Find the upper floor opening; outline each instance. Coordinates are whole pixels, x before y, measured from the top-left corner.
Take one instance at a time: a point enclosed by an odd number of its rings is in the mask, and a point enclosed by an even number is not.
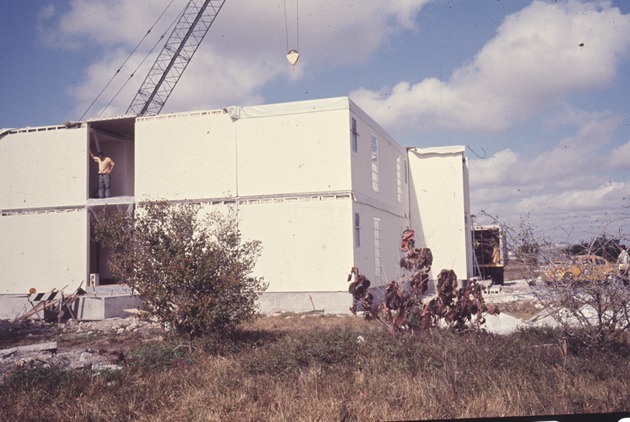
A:
[[[134,149],[135,129],[135,117],[127,117],[118,119],[97,120],[88,122],[88,147],[94,156],[98,156],[102,152],[104,157],[109,158],[114,165],[107,184],[99,174],[99,164],[89,156],[90,162],[88,172],[87,198],[96,199],[114,197],[134,197],[135,168]]]

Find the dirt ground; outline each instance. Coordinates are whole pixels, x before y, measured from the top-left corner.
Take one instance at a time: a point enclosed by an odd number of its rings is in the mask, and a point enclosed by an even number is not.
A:
[[[51,323],[35,320],[15,322],[0,319],[0,381],[16,367],[29,367],[54,365],[78,370],[89,369],[94,371],[105,370],[115,370],[123,367],[128,359],[126,355],[129,350],[143,342],[163,339],[164,332],[157,323],[142,321],[133,316],[126,318],[115,318],[98,321],[82,322],[70,321],[63,323]],[[36,347],[40,345],[48,350],[30,351],[19,350],[22,346]]]
[[[11,371],[17,367],[26,366],[55,365],[78,370],[114,370],[124,367],[128,360],[127,352],[143,342],[164,339],[165,333],[158,323],[143,321],[135,316],[124,318],[115,318],[99,321],[79,322],[71,320],[64,323],[50,323],[34,320],[15,322],[0,319],[0,381]],[[487,303],[496,304],[503,310],[499,316],[487,316],[485,329],[490,332],[501,334],[507,334],[527,324],[529,319],[541,310],[535,303],[531,286],[524,280],[506,281],[504,285],[491,287],[484,296]],[[18,347],[29,345],[43,345],[48,348],[51,342],[56,342],[56,348],[47,350],[33,351],[23,351]]]

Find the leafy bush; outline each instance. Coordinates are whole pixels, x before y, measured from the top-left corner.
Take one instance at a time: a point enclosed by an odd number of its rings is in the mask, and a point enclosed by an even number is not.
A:
[[[256,298],[267,286],[262,279],[251,275],[256,260],[260,253],[261,245],[259,241],[242,242],[234,213],[224,214],[218,212],[203,214],[198,204],[172,204],[162,201],[152,201],[141,205],[132,216],[120,211],[105,210],[97,219],[93,237],[111,251],[109,265],[113,275],[140,293],[146,313],[177,333],[188,335],[191,339],[205,334],[231,332],[241,323],[251,319],[257,312]]]

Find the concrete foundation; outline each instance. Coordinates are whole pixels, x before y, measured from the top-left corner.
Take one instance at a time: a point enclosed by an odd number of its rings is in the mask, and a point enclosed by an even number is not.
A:
[[[116,317],[125,317],[131,315],[127,310],[141,307],[141,301],[138,296],[129,294],[101,296],[93,295],[88,294],[76,300],[71,307],[72,312],[77,320],[85,321],[90,320],[99,320]],[[34,309],[28,301],[27,295],[0,295],[0,319],[6,319],[13,320]],[[40,310],[39,315],[43,317],[43,313]],[[37,318],[37,315],[33,315],[32,318]]]
[[[85,297],[78,300],[74,303],[73,311],[78,320],[99,320],[116,317],[126,317],[132,315],[127,310],[141,308],[141,299],[137,296],[125,295],[119,296]]]
[[[266,292],[262,294],[258,302],[261,314],[270,314],[282,312],[286,312],[303,313],[317,311],[328,314],[346,314],[350,313],[349,308],[352,304],[352,296],[346,291],[339,291],[337,292]]]
[[[279,313],[306,313],[315,312],[327,314],[349,314],[353,302],[351,294],[347,291],[335,291],[331,292],[266,292],[261,295],[258,301],[260,313],[264,315]],[[142,304],[139,296],[133,294],[130,288],[122,285],[105,285],[88,288],[88,293],[80,298],[73,304],[72,311],[78,320],[98,320],[116,317],[125,317],[130,315],[128,309],[140,309]],[[0,319],[14,319],[32,309],[27,299],[27,295],[0,295]],[[385,286],[377,286],[369,289],[373,296],[375,305],[384,302]],[[426,294],[427,300],[437,293],[433,279]],[[409,289],[408,283],[404,283],[403,289]],[[465,283],[460,280],[460,288]]]
[[[347,292],[342,291],[338,292],[274,292],[262,294],[258,302],[261,314],[270,314],[283,312],[306,313],[315,311],[330,314],[349,314],[349,308],[352,304],[352,296]],[[73,313],[77,320],[85,321],[130,316],[128,310],[141,308],[141,301],[139,296],[132,294],[128,288],[103,286],[96,292],[89,292],[75,301],[71,308]],[[0,295],[0,319],[16,319],[32,309],[26,295]],[[35,314],[32,318],[38,318]]]
[[[0,319],[8,319],[12,320],[25,313],[32,309],[27,299],[27,295],[0,295]]]

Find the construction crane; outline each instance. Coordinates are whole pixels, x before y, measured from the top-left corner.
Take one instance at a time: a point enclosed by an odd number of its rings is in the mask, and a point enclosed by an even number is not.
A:
[[[127,110],[127,114],[134,113],[139,116],[159,114],[164,105],[209,29],[223,6],[226,0],[190,0],[143,83]]]

